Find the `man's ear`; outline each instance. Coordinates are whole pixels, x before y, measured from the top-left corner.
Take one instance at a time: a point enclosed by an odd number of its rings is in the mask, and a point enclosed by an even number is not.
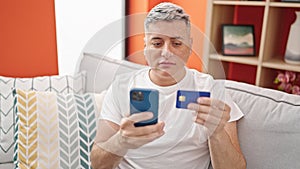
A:
[[[191,36],[189,44],[190,43],[189,45],[190,49],[190,56],[192,52],[193,40],[193,38]]]
[[[147,65],[150,65],[149,58],[147,55],[147,49],[148,51],[147,46],[147,38],[145,34],[144,39],[144,50],[143,48],[144,52],[143,50],[145,60],[146,60]]]
[[[144,56],[146,56],[146,39],[145,35],[143,39],[144,41]]]
[[[144,36],[143,40],[144,44],[144,49],[146,46],[146,37]]]
[[[147,59],[146,54],[146,47],[144,47],[143,52],[146,59]]]

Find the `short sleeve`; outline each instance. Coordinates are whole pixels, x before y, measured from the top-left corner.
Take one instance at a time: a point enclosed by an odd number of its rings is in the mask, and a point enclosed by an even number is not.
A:
[[[230,114],[230,118],[229,122],[237,121],[238,120],[244,116],[243,112],[241,110],[235,102],[234,102],[229,94],[226,90],[225,86],[224,81],[214,81],[213,83],[211,95],[212,98],[218,99],[224,102],[228,105],[230,106],[231,110]]]
[[[113,92],[115,84],[113,83],[108,89],[103,101],[102,106],[101,112],[99,116],[99,121],[100,119],[107,120],[108,120],[117,124],[120,124],[121,118],[122,120],[122,115],[119,107],[117,103],[116,98],[114,98],[114,92]]]
[[[228,104],[229,105],[231,109],[230,116],[230,120],[227,122],[231,122],[236,121],[243,117],[244,115],[244,114],[238,106],[232,99],[230,95],[226,92],[226,104]]]

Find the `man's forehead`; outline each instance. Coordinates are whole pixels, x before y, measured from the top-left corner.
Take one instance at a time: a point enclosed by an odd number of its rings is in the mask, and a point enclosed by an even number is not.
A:
[[[176,37],[184,38],[186,37],[188,33],[188,29],[184,21],[178,20],[174,21],[159,21],[152,23],[150,23],[148,28],[146,32],[145,31],[146,35],[154,36],[153,35],[161,36]]]

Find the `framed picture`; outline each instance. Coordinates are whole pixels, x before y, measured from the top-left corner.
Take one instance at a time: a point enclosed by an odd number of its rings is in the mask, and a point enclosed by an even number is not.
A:
[[[227,24],[223,24],[222,27],[222,54],[226,56],[254,56],[255,54],[255,45],[254,26],[252,25],[239,25]]]

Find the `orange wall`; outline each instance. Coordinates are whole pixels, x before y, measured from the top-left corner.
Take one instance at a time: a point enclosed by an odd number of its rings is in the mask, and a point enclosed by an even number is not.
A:
[[[0,3],[0,67],[0,75],[4,76],[19,77],[30,77],[40,75],[51,75],[58,74],[57,54],[56,43],[55,11],[54,6],[54,0],[2,0]]]
[[[4,76],[19,77],[29,77],[45,75],[53,75],[58,74],[58,65],[56,41],[55,13],[54,4],[54,0],[43,1],[41,0],[28,0],[24,1],[14,0],[0,1],[0,70],[0,75]],[[177,0],[169,0],[180,5],[191,15],[191,20],[194,25],[203,31],[205,26],[206,0],[191,0],[187,1]],[[136,35],[138,36],[130,37],[127,41],[127,50],[126,54],[129,60],[136,62],[146,64],[143,55],[143,34]],[[140,13],[146,14],[153,6],[162,1],[162,0],[126,0],[127,14]],[[128,26],[127,30],[143,31],[143,17],[138,17],[128,21]],[[193,53],[187,66],[201,70],[201,56]],[[194,39],[194,43],[196,47],[202,47],[201,42],[197,44],[201,39]]]
[[[194,29],[192,29],[192,34],[194,43],[193,47],[197,52],[193,52],[187,64],[189,68],[194,68],[200,71],[202,67],[202,63],[201,59],[203,38],[204,37],[199,35],[199,30],[203,32],[205,28],[206,8],[206,0],[191,0],[187,1],[179,0],[167,0],[168,2],[172,2],[179,5],[183,7],[190,16],[191,18],[192,25],[194,25]],[[143,56],[143,35],[138,35],[140,36],[135,36],[128,38],[127,45],[128,49],[126,55],[130,57],[126,58],[131,61],[144,64],[146,63]],[[159,3],[165,0],[150,0],[152,1],[144,0],[129,0],[129,2],[127,5],[127,15],[137,13],[143,12],[147,12],[153,7]],[[129,22],[127,26],[128,31],[135,29],[143,29],[143,21],[139,18],[133,22]]]
[[[143,41],[144,36],[143,31],[144,33],[144,24],[143,26],[144,17],[146,17],[146,13],[148,10],[148,0],[127,0],[126,3],[126,12],[127,16],[126,20],[127,24],[127,29],[126,27],[128,39],[126,41],[126,52],[125,56],[127,56],[127,60],[137,63],[144,64],[146,64],[143,53],[144,43],[144,39]]]

